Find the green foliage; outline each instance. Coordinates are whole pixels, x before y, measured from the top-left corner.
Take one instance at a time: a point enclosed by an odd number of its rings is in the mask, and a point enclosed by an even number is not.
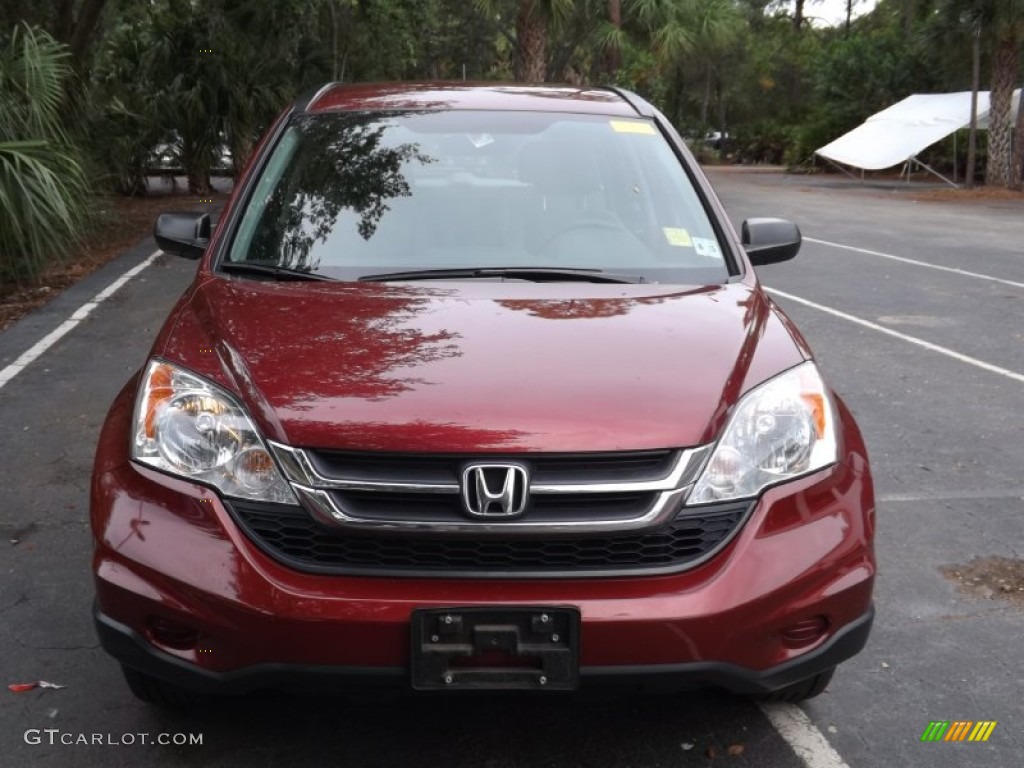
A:
[[[736,157],[745,164],[792,164],[793,147],[798,143],[797,135],[798,129],[776,120],[760,120],[742,126],[737,132],[734,144]]]
[[[92,94],[91,155],[103,171],[102,176],[119,191],[136,195],[144,190],[143,177],[149,151],[161,140],[177,143],[191,192],[209,192],[211,167],[218,146],[227,144],[237,171],[247,160],[258,137],[285,102],[295,96],[300,88],[319,84],[329,76],[324,51],[311,43],[307,30],[317,29],[318,9],[303,3],[254,4],[237,0],[210,0],[201,4],[180,0],[155,0],[140,10],[134,20],[112,28],[98,58]],[[351,9],[355,4],[334,2],[330,8],[341,5]]]
[[[31,26],[16,27],[6,40],[0,39],[0,281],[18,281],[36,278],[45,266],[72,241],[78,228],[86,218],[88,186],[77,149],[70,139],[64,122],[68,117],[62,109],[71,74],[67,50],[46,33]]]
[[[149,153],[157,143],[176,141],[193,192],[207,192],[213,154],[222,143],[229,147],[237,173],[251,153],[255,140],[287,101],[328,81],[449,80],[510,80],[516,76],[574,83],[615,83],[636,91],[660,106],[685,134],[699,136],[714,130],[734,136],[735,157],[742,161],[806,162],[822,146],[876,111],[914,92],[969,89],[972,30],[981,29],[983,86],[1002,92],[1022,73],[1008,50],[1020,51],[1024,33],[1024,0],[884,0],[849,27],[821,28],[810,0],[803,25],[796,29],[789,4],[773,0],[437,0],[87,0],[57,4],[0,0],[0,25],[29,17],[60,39],[87,8],[105,8],[87,53],[76,65],[83,76],[84,94],[75,105],[77,121],[88,129],[88,173],[122,194],[143,193]],[[1009,128],[1004,125],[993,136],[997,158],[1009,151]]]
[[[808,110],[791,146],[789,163],[808,161],[814,150],[855,127],[868,116],[917,91],[941,90],[927,69],[927,53],[921,45],[908,44],[900,29],[892,27],[883,27],[866,34],[836,35],[827,41],[813,61],[809,81],[812,107]]]
[[[145,192],[145,174],[149,152],[169,132],[161,120],[159,101],[160,89],[151,88],[147,78],[141,76],[147,63],[149,41],[143,23],[120,26],[108,39],[101,53],[102,65],[94,75],[94,85],[89,97],[87,142],[86,146],[93,175],[101,185],[126,195],[139,195]]]

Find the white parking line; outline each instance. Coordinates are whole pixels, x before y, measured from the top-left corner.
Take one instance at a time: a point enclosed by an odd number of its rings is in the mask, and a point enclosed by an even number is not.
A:
[[[884,503],[911,502],[932,502],[955,501],[988,500],[1024,500],[1024,488],[983,491],[922,492],[918,493],[899,493],[883,494],[876,496],[876,501]]]
[[[944,266],[909,258],[881,252],[808,237],[803,237],[805,241],[832,247],[880,257],[909,264],[957,274],[963,276],[995,282],[1014,287],[1024,288],[1024,282],[1019,282],[953,267]]]
[[[127,271],[87,302],[81,306],[66,320],[26,351],[12,363],[0,370],[0,389],[4,386],[60,339],[74,328],[98,306],[144,269],[151,265],[161,252],[157,250],[145,260]]]
[[[850,768],[805,713],[797,705],[782,703],[766,703],[759,706],[775,729],[791,747],[807,768]]]
[[[764,288],[771,294],[813,308],[831,315],[941,354],[956,360],[1011,379],[1019,382],[1024,383],[1024,374],[1007,369],[963,354],[956,351],[891,329],[875,323],[776,289]]]

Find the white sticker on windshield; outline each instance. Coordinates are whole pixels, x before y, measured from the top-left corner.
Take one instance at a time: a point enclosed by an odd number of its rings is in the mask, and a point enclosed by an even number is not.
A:
[[[706,238],[692,237],[693,246],[698,256],[716,260],[721,258],[721,253],[719,245],[715,240]]]
[[[467,134],[467,137],[474,146],[476,148],[481,148],[495,142],[491,134],[483,133],[481,134]]]

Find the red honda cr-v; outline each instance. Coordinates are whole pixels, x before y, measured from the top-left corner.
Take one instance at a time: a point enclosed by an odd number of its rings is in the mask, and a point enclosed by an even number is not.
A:
[[[605,684],[647,688],[711,686],[793,700],[820,693],[837,665],[863,648],[872,622],[874,500],[864,443],[846,407],[824,382],[803,339],[759,286],[751,266],[791,258],[800,247],[799,229],[779,219],[748,220],[739,239],[679,135],[655,108],[631,93],[615,89],[445,85],[328,86],[286,110],[269,130],[212,235],[206,214],[165,214],[155,226],[162,249],[199,260],[197,275],[168,318],[145,364],[115,399],[99,440],[92,487],[96,621],[103,646],[120,661],[135,694],[171,704],[194,692],[241,692],[264,687],[351,691],[367,684],[420,691],[510,689],[562,691]]]

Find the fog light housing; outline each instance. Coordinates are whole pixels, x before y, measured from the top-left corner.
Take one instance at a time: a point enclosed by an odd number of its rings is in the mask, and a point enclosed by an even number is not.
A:
[[[161,617],[151,616],[147,621],[147,629],[152,640],[161,645],[177,650],[190,650],[195,648],[199,639],[199,631],[195,628],[171,619]]]
[[[796,648],[808,646],[818,641],[827,633],[830,623],[826,617],[819,615],[799,621],[783,629],[781,635],[784,643],[787,647]]]

